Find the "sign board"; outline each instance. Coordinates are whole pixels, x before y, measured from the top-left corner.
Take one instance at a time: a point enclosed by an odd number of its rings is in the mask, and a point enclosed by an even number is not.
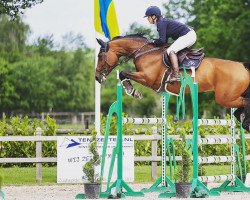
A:
[[[58,136],[57,139],[57,183],[82,183],[87,181],[83,179],[83,166],[92,156],[89,151],[90,136]],[[134,140],[133,136],[123,136],[123,179],[127,182],[134,182]],[[109,136],[105,161],[104,174],[104,181],[106,181],[108,176],[109,168],[113,149],[116,145],[116,136]],[[97,139],[99,156],[101,155],[104,141],[104,137],[98,137]],[[113,175],[111,180],[113,181],[116,179],[117,171],[117,159],[116,159],[114,166]],[[101,166],[96,169],[100,175]]]

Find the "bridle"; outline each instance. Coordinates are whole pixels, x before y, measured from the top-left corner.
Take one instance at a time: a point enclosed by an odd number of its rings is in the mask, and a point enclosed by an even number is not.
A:
[[[109,72],[108,68],[112,68],[112,69],[122,64],[126,63],[130,60],[132,59],[136,59],[137,58],[137,54],[139,54],[142,48],[149,44],[150,42],[151,41],[147,39],[144,44],[143,44],[137,49],[130,54],[131,55],[125,56],[125,58],[119,61],[116,65],[112,66],[108,63],[108,58],[107,54],[109,50],[107,47],[101,47],[99,55],[100,53],[104,53],[105,58],[104,59],[104,64],[102,68],[101,69],[101,70],[96,69],[97,72],[99,72],[99,76],[103,76],[106,77],[106,76]],[[108,43],[107,44],[108,46]]]

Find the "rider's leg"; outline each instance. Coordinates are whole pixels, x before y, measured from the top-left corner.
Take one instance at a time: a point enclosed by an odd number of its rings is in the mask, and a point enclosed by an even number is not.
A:
[[[169,55],[170,60],[172,65],[172,70],[173,70],[171,74],[170,79],[167,81],[171,82],[180,81],[179,72],[178,59],[176,53],[173,51],[171,51]]]
[[[178,63],[178,59],[176,55],[179,51],[187,47],[189,47],[193,45],[196,41],[196,34],[194,30],[192,30],[185,35],[180,37],[167,49],[167,53],[169,56],[173,69],[173,73],[172,73],[169,81],[167,82],[179,81],[179,72]]]

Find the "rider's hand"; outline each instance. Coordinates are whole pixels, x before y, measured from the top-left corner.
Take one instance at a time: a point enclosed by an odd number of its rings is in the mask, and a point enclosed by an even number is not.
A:
[[[154,39],[149,39],[147,40],[149,44],[154,44]]]
[[[162,40],[160,39],[155,39],[153,43],[157,46],[162,46],[163,44]]]

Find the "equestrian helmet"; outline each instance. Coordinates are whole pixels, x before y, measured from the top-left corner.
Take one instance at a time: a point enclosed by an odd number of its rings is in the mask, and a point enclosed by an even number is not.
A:
[[[161,15],[161,9],[160,11],[159,7],[155,6],[152,6],[148,7],[145,13],[145,16],[143,17],[146,17],[154,15],[157,17],[160,17]]]

